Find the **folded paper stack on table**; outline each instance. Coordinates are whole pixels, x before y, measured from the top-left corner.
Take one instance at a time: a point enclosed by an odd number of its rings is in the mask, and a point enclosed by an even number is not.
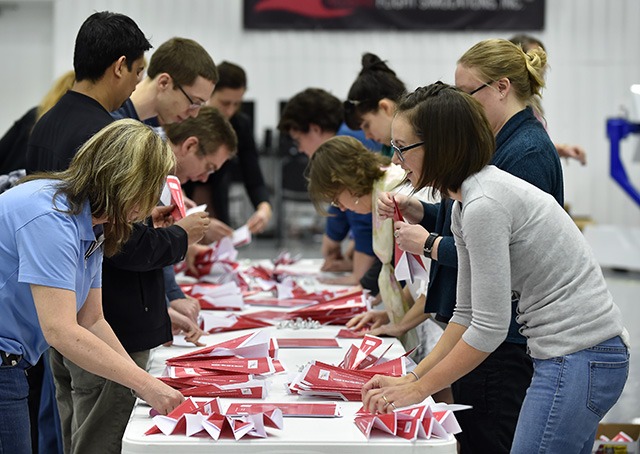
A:
[[[210,452],[214,449],[232,453],[276,452],[280,453],[311,452],[386,454],[393,448],[395,454],[415,452],[452,454],[456,453],[455,429],[445,424],[455,419],[452,415],[439,419],[438,411],[448,410],[429,406],[430,410],[420,413],[420,425],[413,440],[407,436],[407,420],[414,422],[411,411],[398,414],[395,433],[377,430],[381,415],[362,414],[361,392],[363,384],[376,374],[399,376],[407,373],[414,365],[398,341],[392,338],[379,338],[348,330],[342,325],[353,316],[368,309],[368,295],[356,290],[325,286],[314,279],[321,262],[305,260],[296,263],[291,274],[286,259],[277,264],[277,274],[270,269],[274,262],[229,263],[230,274],[215,285],[205,279],[185,278],[190,293],[214,306],[220,307],[226,294],[240,295],[243,300],[242,309],[231,312],[208,309],[201,311],[202,325],[209,334],[199,339],[208,346],[204,348],[189,347],[176,338],[173,345],[152,350],[149,372],[182,392],[188,399],[181,408],[166,416],[150,416],[151,409],[142,401],[137,402],[123,438],[122,454],[181,452],[185,454]],[[262,269],[269,276],[279,276],[269,281],[253,274]],[[293,299],[304,300],[301,304],[280,302]],[[371,429],[362,430],[370,419]],[[266,304],[274,306],[268,310],[263,309]]]
[[[382,346],[383,342],[381,338],[366,335],[359,346],[351,345],[342,361],[337,367],[318,361],[312,361],[299,373],[295,377],[289,385],[289,389],[292,394],[330,398],[337,398],[349,401],[361,401],[361,388],[375,375],[401,376],[405,374],[408,367],[415,368],[415,363],[409,358],[407,353],[398,358],[389,361],[382,358],[392,345],[390,345],[379,357],[373,356],[373,352]]]

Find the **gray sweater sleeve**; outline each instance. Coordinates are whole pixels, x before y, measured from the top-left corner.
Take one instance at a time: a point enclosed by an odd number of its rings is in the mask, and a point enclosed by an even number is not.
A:
[[[458,253],[458,276],[456,309],[450,322],[457,323],[468,327],[462,339],[471,346],[484,352],[492,352],[506,339],[511,318],[511,294],[509,245],[511,220],[509,212],[498,202],[489,198],[480,198],[467,203],[464,208],[464,216],[462,216],[459,203],[454,207],[452,225]],[[473,297],[473,317],[471,307]]]

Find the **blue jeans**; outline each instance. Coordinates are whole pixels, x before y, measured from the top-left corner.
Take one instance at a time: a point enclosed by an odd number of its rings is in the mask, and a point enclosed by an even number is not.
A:
[[[25,370],[29,365],[23,358],[16,366],[7,366],[0,363],[0,454],[31,454],[31,446],[29,412],[27,399],[29,391]]]
[[[534,375],[523,404],[519,417],[511,452],[516,454],[533,453],[591,453],[598,424],[610,408],[615,404],[623,390],[629,370],[629,354],[620,337],[616,336],[596,346],[564,356],[543,360],[534,359]]]

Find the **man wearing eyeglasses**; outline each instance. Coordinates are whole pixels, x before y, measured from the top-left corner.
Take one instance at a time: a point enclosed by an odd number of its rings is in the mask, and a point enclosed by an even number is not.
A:
[[[130,118],[144,122],[152,126],[163,126],[180,123],[189,118],[195,118],[211,95],[219,78],[217,67],[207,51],[198,42],[186,38],[174,37],[158,47],[151,57],[146,77],[137,85],[136,90],[120,109],[110,113],[114,119]],[[199,310],[197,302],[186,297],[177,284],[172,265],[164,269],[165,292],[171,308],[177,312],[170,311],[173,323],[181,314],[195,323]],[[231,228],[226,225],[222,227],[215,225],[209,227],[218,229],[223,236],[232,234]],[[207,163],[207,173],[213,173],[220,165]],[[188,143],[195,146],[194,150],[200,151],[199,144]],[[194,174],[194,179],[200,180],[204,177]]]
[[[140,82],[131,96],[120,109],[111,113],[115,119],[132,118],[144,121],[156,118],[159,125],[178,123],[189,117],[196,117],[200,109],[210,97],[219,78],[217,68],[207,51],[198,43],[190,39],[175,37],[160,45],[151,57],[146,77]]]

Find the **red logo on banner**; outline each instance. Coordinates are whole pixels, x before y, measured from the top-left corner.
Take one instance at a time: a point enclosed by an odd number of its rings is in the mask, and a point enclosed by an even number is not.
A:
[[[273,10],[285,11],[309,17],[320,18],[334,18],[347,16],[352,14],[354,10],[350,8],[330,9],[325,6],[323,0],[307,0],[303,1],[295,0],[263,0],[255,4],[254,11],[259,12]]]

